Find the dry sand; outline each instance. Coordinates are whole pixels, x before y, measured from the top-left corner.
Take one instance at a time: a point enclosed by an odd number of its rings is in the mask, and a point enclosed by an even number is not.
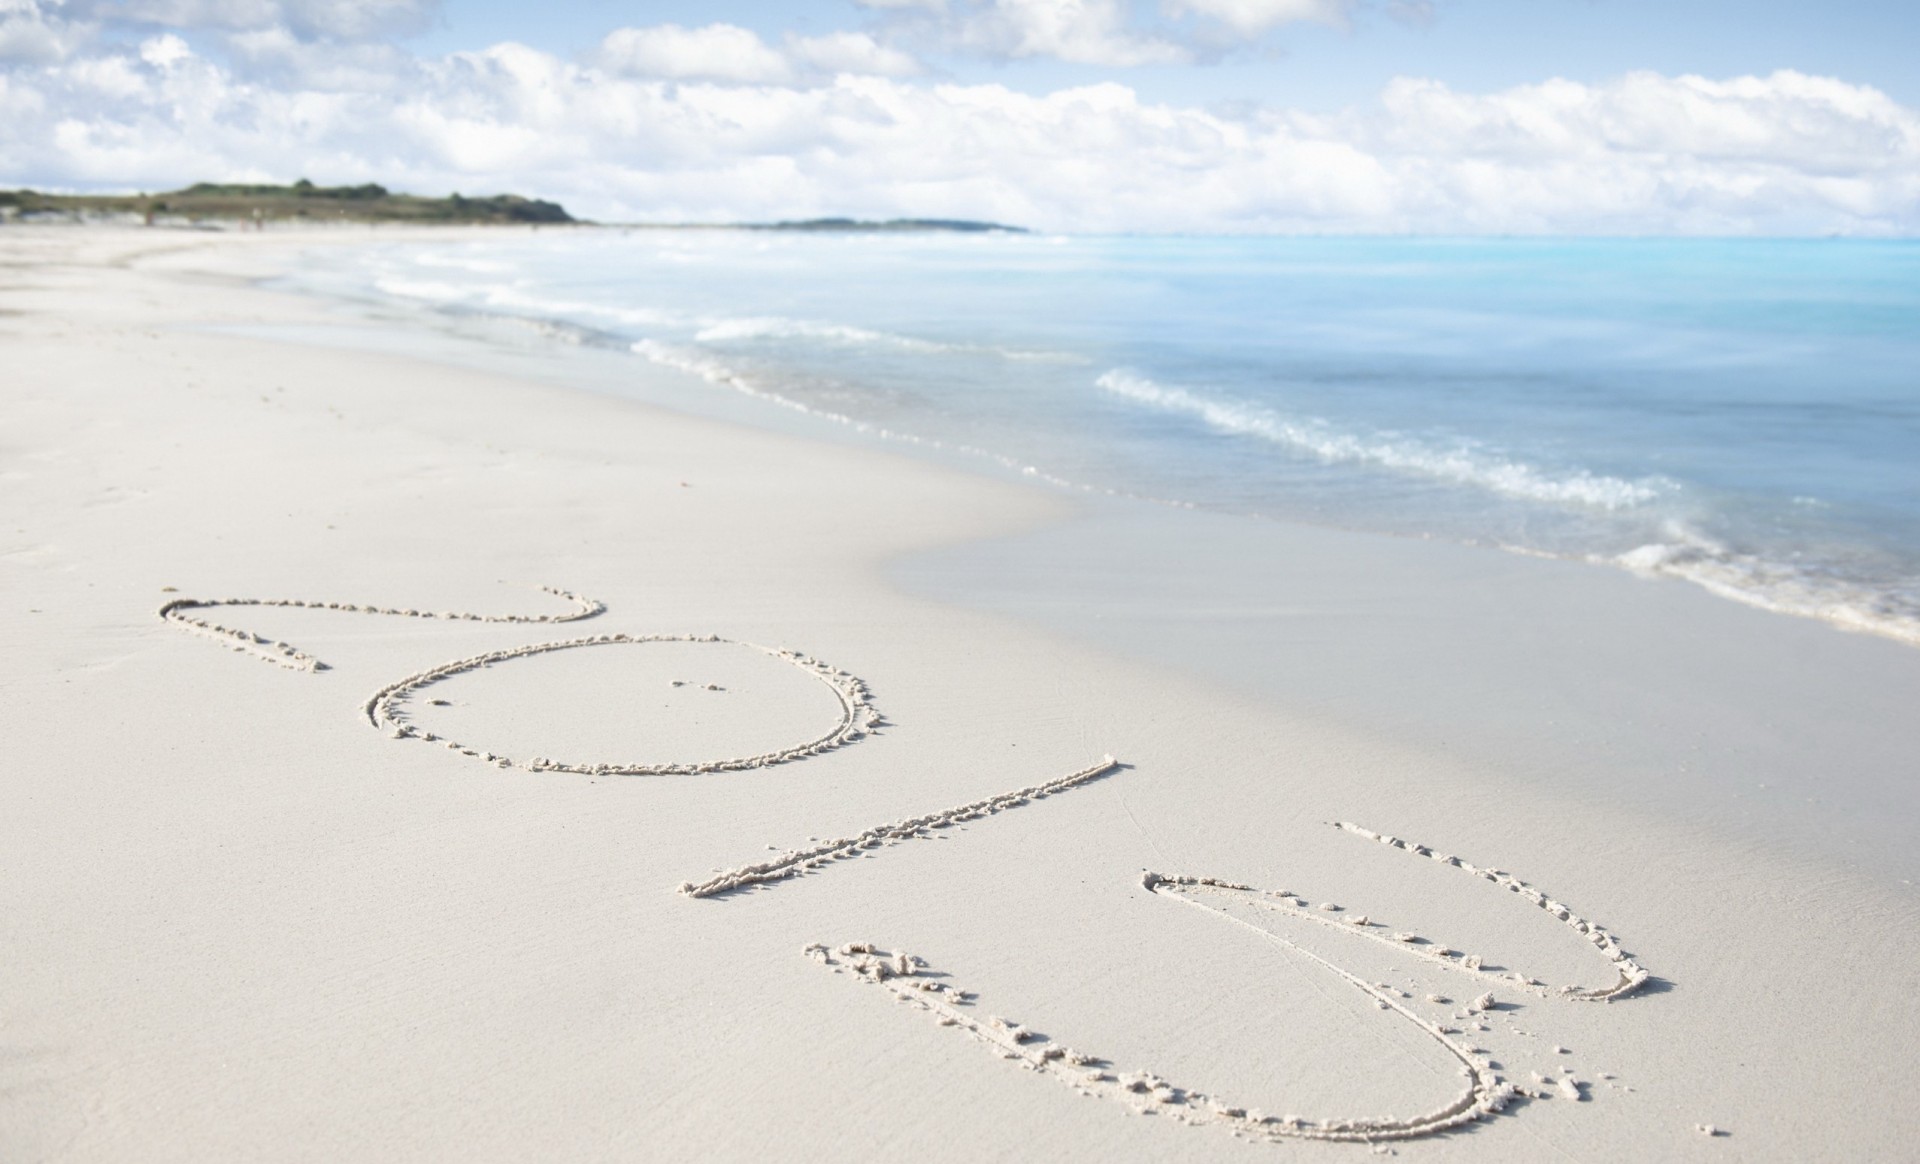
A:
[[[1846,814],[1774,811],[1758,825],[1687,785],[1680,758],[1748,745],[1754,770],[1875,806],[1859,846],[1912,839],[1910,728],[1893,712],[1920,692],[1920,652],[1752,612],[1705,614],[1695,591],[1446,546],[1295,530],[1259,567],[1293,606],[1240,612],[1167,584],[1170,562],[1214,576],[1217,602],[1246,580],[1230,536],[1195,564],[1210,527],[1159,512],[1128,526],[1139,545],[1098,539],[1110,509],[893,454],[698,418],[581,390],[536,360],[425,359],[443,346],[392,328],[377,349],[286,342],[214,327],[329,328],[327,306],[255,288],[248,279],[348,237],[231,236],[0,228],[4,653],[0,655],[0,1158],[11,1160],[422,1159],[1353,1159],[1381,1150],[1429,1160],[1903,1158],[1920,1128],[1904,1092],[1920,1027],[1920,912],[1898,856],[1848,861]],[[1068,547],[1092,530],[1088,552],[1054,559],[1027,547],[1014,603],[992,546]],[[1742,771],[1739,755],[1702,762],[1709,793]],[[714,390],[638,367],[667,393]],[[1662,643],[1658,660],[1594,644]]]

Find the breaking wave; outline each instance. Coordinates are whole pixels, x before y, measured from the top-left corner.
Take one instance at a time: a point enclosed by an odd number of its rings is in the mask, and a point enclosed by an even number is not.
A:
[[[1223,433],[1255,437],[1326,462],[1365,465],[1483,489],[1512,498],[1614,511],[1639,507],[1675,489],[1675,483],[1659,477],[1630,480],[1580,470],[1555,475],[1532,465],[1463,445],[1448,448],[1403,438],[1345,432],[1318,418],[1292,418],[1260,406],[1208,398],[1184,388],[1162,385],[1130,371],[1115,368],[1098,377],[1097,385],[1112,394],[1168,412],[1192,417]]]

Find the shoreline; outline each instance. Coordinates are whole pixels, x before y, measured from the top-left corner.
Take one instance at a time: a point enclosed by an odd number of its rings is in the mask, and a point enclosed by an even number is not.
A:
[[[1804,779],[1894,779],[1902,742],[1890,722],[1784,741],[1855,695],[1855,659],[1909,683],[1908,651],[1791,619],[1727,656],[1730,624],[1767,617],[1680,587],[1424,542],[1305,529],[1266,531],[1254,570],[1237,520],[1084,501],[850,442],[806,440],[573,389],[536,354],[473,353],[492,373],[433,357],[444,343],[379,324],[392,350],[315,347],[220,330],[337,324],[323,304],[237,284],[278,262],[272,250],[219,245],[142,261],[134,237],[9,235],[0,332],[13,360],[9,577],[18,606],[3,676],[15,759],[0,824],[0,916],[8,916],[0,1143],[20,1159],[519,1157],[535,1145],[575,1158],[807,1156],[910,1150],[935,1157],[1205,1160],[1281,1150],[1151,1111],[1157,1084],[1080,1096],[998,1053],[1070,1043],[1276,1117],[1356,1121],[1441,1107],[1454,1087],[1447,1055],[1406,1046],[1398,1021],[1462,1025],[1520,1095],[1466,1131],[1399,1145],[1430,1160],[1716,1156],[1724,1128],[1743,1158],[1898,1152],[1917,1118],[1878,1099],[1902,1083],[1920,908],[1890,867],[1850,871],[1690,805],[1643,805],[1633,780],[1678,778],[1652,762],[1706,743],[1727,779],[1748,751]],[[802,652],[871,690],[878,732],[769,770],[632,777],[498,765],[356,723],[364,694],[435,665],[576,635],[706,635]],[[774,662],[618,639],[446,678],[447,707],[416,697],[419,723],[503,757],[567,742],[745,757],[762,727],[810,731],[820,693]],[[332,664],[325,674],[294,673],[161,624],[161,603],[227,596],[520,616],[559,606],[530,587],[561,586],[608,608],[568,631],[276,607],[239,625]],[[1465,1009],[1482,963],[1548,983],[1594,981],[1607,965],[1587,942],[1499,885],[1327,827],[1337,819],[1535,882],[1619,939],[1653,978],[1633,998],[1587,1005],[1497,984],[1491,1008]],[[1320,913],[1473,953],[1472,974],[1276,914],[1236,926],[1164,902],[1140,870],[1293,891]],[[801,955],[810,942],[909,951],[977,993],[986,1050]],[[674,889],[837,837],[878,839],[806,876],[698,902]],[[1015,799],[1020,805],[887,844],[878,824]],[[1105,753],[1122,768],[1031,800]],[[1327,990],[1326,965],[1404,1007]],[[1775,680],[1839,683],[1818,707]],[[1347,1160],[1363,1148],[1293,1142],[1287,1150]],[[1902,826],[1903,800],[1876,802],[1880,826]],[[1493,738],[1440,741],[1435,724]],[[1502,706],[1518,683],[1537,704]]]
[[[941,436],[923,423],[900,425],[793,392],[775,378],[700,349],[652,338],[637,340],[566,296],[554,303],[514,291],[498,303],[487,293],[468,299],[453,285],[430,284],[418,292],[398,287],[377,292],[335,277],[291,281],[291,289],[361,304],[368,313],[408,319],[436,332],[495,340],[516,329],[532,329],[561,344],[620,352],[657,366],[689,374],[715,387],[776,405],[793,417],[747,410],[728,416],[817,437],[836,426],[859,439],[874,440],[953,467],[1041,482],[1080,495],[1140,500],[1204,512],[1233,513],[1290,526],[1353,530],[1416,540],[1438,540],[1555,560],[1582,562],[1644,577],[1681,579],[1727,601],[1920,647],[1920,631],[1909,595],[1887,577],[1830,575],[1783,549],[1742,545],[1687,518],[1613,542],[1609,547],[1515,543],[1510,531],[1458,525],[1438,530],[1415,528],[1389,510],[1320,514],[1273,499],[1209,497],[1205,486],[1183,492],[1172,481],[1105,477],[1090,463],[1068,468],[1072,450],[1051,453],[1006,431],[980,438]],[[1113,368],[1098,381],[1103,388],[1115,377],[1131,384],[1119,393],[1172,406],[1176,414],[1210,405],[1179,387],[1166,388]],[[683,391],[652,399],[669,407],[720,415],[701,400],[703,393]],[[1599,483],[1617,489],[1678,487],[1657,475],[1628,481],[1602,476]],[[1553,487],[1599,488],[1581,470],[1567,478],[1539,468]],[[598,385],[621,395],[621,375],[596,374]],[[1219,421],[1233,431],[1242,418]],[[723,311],[716,326],[730,323]]]

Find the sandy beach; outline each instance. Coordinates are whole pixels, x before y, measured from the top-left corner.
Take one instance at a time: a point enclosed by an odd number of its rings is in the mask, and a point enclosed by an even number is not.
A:
[[[1918,650],[1730,603],[1683,583],[1487,550],[1093,499],[859,442],[593,392],[559,356],[430,334],[255,284],[316,247],[354,246],[368,231],[250,234],[0,227],[4,652],[0,652],[0,1157],[10,1161],[835,1159],[1347,1160],[1387,1151],[1423,1161],[1904,1159],[1920,1129],[1904,1091],[1919,1030]],[[653,400],[711,398],[713,386],[635,361]]]

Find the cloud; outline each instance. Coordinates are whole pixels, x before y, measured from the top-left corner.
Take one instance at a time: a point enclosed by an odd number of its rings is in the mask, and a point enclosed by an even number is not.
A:
[[[1165,0],[1165,8],[1174,16],[1193,15],[1213,20],[1236,35],[1251,39],[1283,24],[1303,22],[1345,25],[1358,0]]]
[[[0,65],[54,61],[63,59],[91,40],[98,26],[90,21],[69,19],[61,13],[59,3],[43,3],[39,0],[0,0]]]
[[[788,54],[805,67],[827,75],[849,74],[894,77],[912,76],[922,72],[920,63],[911,55],[881,44],[865,33],[837,32],[815,37],[793,37],[788,42]]]
[[[863,7],[881,12],[881,28],[893,39],[910,41],[936,52],[978,56],[996,60],[1051,58],[1072,63],[1119,67],[1189,63],[1193,50],[1166,35],[1138,28],[1131,0],[955,0],[855,0]]]
[[[302,38],[366,39],[417,31],[427,26],[439,9],[439,0],[70,0],[69,10],[86,10],[96,19],[177,29],[234,31],[282,28]]]
[[[754,31],[728,24],[720,23],[690,29],[676,24],[617,29],[605,38],[598,53],[600,62],[614,72],[637,77],[712,80],[751,83],[777,83],[789,80],[793,72],[784,56],[764,43]]]
[[[994,0],[970,6],[950,20],[949,43],[1003,58],[1049,57],[1072,63],[1125,67],[1153,64],[1179,64],[1191,60],[1191,52],[1180,44],[1133,29],[1131,9],[1126,0]]]
[[[1153,7],[1141,0],[917,0],[856,0],[861,6],[879,12],[883,30],[939,52],[969,54],[1002,61],[1047,57],[1071,63],[1117,67],[1187,64],[1217,59],[1224,53],[1257,41],[1277,27],[1306,21],[1343,27],[1366,0],[1161,0]],[[1389,11],[1395,14],[1428,12],[1432,0],[1390,0]],[[1142,17],[1154,7],[1167,19],[1156,22]]]
[[[1429,80],[1397,79],[1372,101],[1330,116],[1256,105],[1227,111],[1148,101],[1117,82],[1026,94],[1001,85],[943,83],[896,75],[910,64],[871,38],[792,38],[775,47],[744,31],[661,27],[614,40],[591,62],[570,61],[517,44],[423,60],[380,46],[305,44],[289,33],[256,33],[245,68],[194,53],[175,35],[0,69],[0,184],[153,188],[203,179],[374,181],[423,192],[513,190],[562,200],[577,212],[608,219],[727,220],[832,214],[984,217],[1055,229],[1099,230],[1738,233],[1920,233],[1920,115],[1874,89],[1789,71],[1723,80],[1638,72],[1601,85],[1558,80],[1475,94]],[[664,61],[650,54],[668,40],[698,48]]]
[[[791,84],[822,81],[843,74],[904,77],[919,73],[920,65],[912,56],[883,45],[867,34],[842,31],[814,37],[788,36],[780,49],[769,45],[750,29],[721,23],[694,28],[672,24],[616,30],[605,38],[594,55],[596,63],[614,73],[629,77],[753,84]]]

